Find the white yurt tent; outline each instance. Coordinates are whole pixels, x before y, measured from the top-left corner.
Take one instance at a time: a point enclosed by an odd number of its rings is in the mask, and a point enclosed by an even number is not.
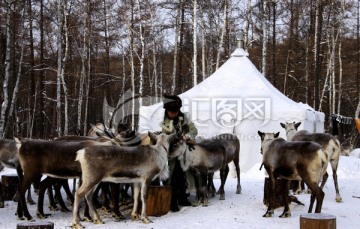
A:
[[[303,122],[299,129],[305,129],[312,132],[324,132],[324,114],[316,111],[307,104],[299,103],[294,102],[279,91],[260,73],[248,58],[248,53],[238,47],[231,56],[217,71],[202,82],[189,90],[179,95],[183,101],[182,111],[190,113],[191,118],[197,127],[199,137],[209,138],[222,133],[232,133],[238,136],[240,140],[240,162],[241,172],[246,172],[256,164],[261,162],[262,158],[260,151],[260,139],[257,132],[259,130],[263,132],[280,132],[280,136],[286,138],[284,129],[280,126],[280,122],[288,122],[299,121]],[[163,119],[164,111],[162,102],[149,106],[144,106],[140,108],[139,132],[160,130],[159,124]]]

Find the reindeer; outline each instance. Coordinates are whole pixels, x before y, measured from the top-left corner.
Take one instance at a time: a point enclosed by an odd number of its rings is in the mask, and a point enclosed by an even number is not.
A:
[[[226,153],[227,163],[233,162],[234,163],[237,177],[237,185],[236,194],[240,194],[241,192],[240,177],[240,166],[239,164],[240,160],[239,156],[240,150],[240,142],[236,135],[225,133],[227,134],[221,134],[216,136],[212,138],[213,140],[221,142],[225,146],[226,150]],[[229,170],[228,165],[226,168],[225,179],[224,183],[226,181]]]
[[[190,170],[194,171],[196,175],[196,179],[195,179],[197,188],[196,195],[196,201],[194,205],[201,205],[201,193],[204,194],[203,206],[208,206],[208,190],[210,190],[213,185],[212,178],[213,173],[220,170],[221,185],[219,189],[220,200],[224,200],[225,196],[224,187],[227,175],[229,170],[228,163],[233,161],[236,167],[238,180],[236,193],[238,194],[241,192],[240,179],[239,156],[239,143],[236,136],[229,134],[224,134],[212,139],[205,139],[197,143],[192,143],[190,147],[194,149],[190,149],[185,141],[181,141],[176,145],[173,146],[172,151],[174,155],[178,156],[181,166],[184,171]]]
[[[297,131],[298,127],[300,126],[301,122],[295,123],[296,122],[290,123],[284,123],[280,123],[282,127],[286,130],[286,136],[288,141],[311,141],[315,142],[319,144],[323,147],[324,151],[327,155],[328,160],[326,166],[330,162],[332,168],[334,184],[336,193],[336,202],[343,202],[339,192],[337,177],[337,171],[341,149],[339,140],[331,134],[323,133],[311,133],[305,130]],[[328,178],[328,174],[325,169],[322,180],[321,184],[321,188],[323,188]]]
[[[81,176],[81,168],[79,163],[75,160],[77,151],[88,146],[101,145],[106,145],[113,144],[110,142],[84,141],[78,142],[35,140],[26,140],[21,142],[21,146],[19,150],[19,160],[24,173],[24,176],[19,185],[19,195],[20,199],[18,203],[17,214],[20,219],[33,220],[33,219],[29,212],[26,204],[24,195],[26,190],[35,178],[41,175],[47,175],[47,178],[40,182],[39,196],[37,208],[37,216],[40,218],[45,218],[46,216],[43,212],[43,198],[40,198],[44,193],[47,187],[54,182],[52,178],[61,178],[66,179],[73,178],[77,178]],[[119,217],[123,218],[120,212]]]
[[[13,169],[15,169],[19,178],[19,180],[21,180],[23,176],[23,172],[21,168],[18,155],[18,151],[20,146],[15,140],[9,139],[1,139],[0,142],[0,164],[2,167],[0,171],[5,167]],[[31,196],[31,190],[30,186],[29,186],[27,198],[28,203],[33,204],[35,204]]]
[[[170,156],[168,152],[170,143],[175,139],[176,134],[168,135],[162,134],[155,136],[149,133],[152,138],[156,138],[156,145],[137,146],[131,147],[97,146],[90,147],[77,151],[76,161],[80,162],[82,171],[82,184],[77,191],[75,195],[75,200],[73,212],[73,228],[81,228],[79,212],[79,204],[81,199],[85,197],[90,210],[93,214],[94,223],[99,225],[103,223],[92,202],[92,195],[97,185],[102,181],[108,181],[118,183],[134,183],[134,204],[131,216],[133,220],[141,219],[145,223],[151,222],[146,213],[146,208],[147,190],[152,180],[159,176],[162,179],[167,179],[169,176],[169,171],[167,163]],[[138,214],[139,200],[140,195],[142,208],[141,215]]]
[[[289,207],[288,200],[289,180],[303,180],[310,189],[312,194],[311,195],[309,208],[308,212],[311,213],[315,199],[316,201],[315,213],[320,213],[324,197],[325,194],[319,186],[319,182],[323,173],[326,168],[327,156],[322,150],[322,146],[316,143],[307,141],[303,142],[298,141],[292,142],[288,142],[282,138],[278,138],[279,133],[265,133],[258,131],[261,138],[261,152],[263,155],[263,164],[269,176],[271,192],[268,208],[263,217],[271,217],[274,213],[273,201],[275,197],[275,182],[278,177],[285,179],[285,188],[283,194],[283,198],[285,202],[284,212],[279,216],[284,218],[292,215]]]

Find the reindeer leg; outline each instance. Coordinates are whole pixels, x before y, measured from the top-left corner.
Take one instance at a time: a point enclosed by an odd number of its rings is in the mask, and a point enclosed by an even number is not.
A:
[[[208,199],[207,186],[206,188],[208,172],[207,171],[203,173],[202,171],[201,176],[201,183],[200,188],[201,186],[201,191],[203,194],[203,199],[204,197],[203,205],[201,206],[207,207],[209,203]]]
[[[44,196],[46,189],[49,189],[49,199],[51,195],[52,197],[52,192],[51,188],[53,183],[54,183],[54,178],[47,176],[44,180],[40,182],[39,191],[39,196],[38,201],[36,214],[38,218],[42,219],[46,218],[52,214],[44,214],[43,207],[44,200]]]
[[[269,176],[270,184],[270,192],[268,207],[267,212],[262,216],[265,217],[272,217],[274,213],[274,209],[273,204],[275,200],[275,183],[276,181],[273,175],[273,174],[268,172]]]
[[[110,192],[113,204],[113,216],[115,216],[116,220],[119,221],[125,219],[126,219],[126,217],[122,215],[119,209],[119,184],[115,183],[110,183]]]
[[[67,183],[67,180],[65,179],[58,179],[58,180],[54,186],[55,190],[55,196],[61,208],[61,211],[64,212],[70,212],[70,211],[66,206],[62,197],[61,192],[61,188],[64,183]]]
[[[79,206],[80,202],[90,190],[91,189],[92,189],[92,193],[93,195],[93,191],[96,187],[95,188],[96,183],[91,186],[91,184],[81,183],[80,186],[75,194],[73,210],[73,220],[72,227],[75,228],[79,229],[83,228],[83,227],[80,222],[81,218],[80,217],[79,210]],[[92,203],[92,198],[91,196],[91,201],[88,195],[88,199],[86,199],[86,206],[92,205],[88,208],[94,209],[93,202]]]
[[[289,206],[289,197],[288,199],[289,193],[289,187],[290,181],[285,179],[284,178],[284,182],[285,186],[284,184],[283,194],[284,204],[285,204],[283,213],[278,217],[285,218],[286,218],[291,216],[291,212]]]
[[[234,159],[235,169],[236,167],[237,181],[237,185],[236,194],[241,194],[241,190],[240,179],[240,167],[238,159],[236,162]]]
[[[56,183],[54,179],[51,185],[50,183],[50,185],[47,189],[48,192],[49,206],[50,204],[49,208],[50,210],[57,211],[59,210],[56,204],[55,199],[55,198],[52,191],[53,185],[53,183],[55,188],[55,183]],[[39,197],[40,195],[40,189],[39,191]]]
[[[227,165],[226,164],[225,169],[220,169],[221,187],[220,185],[219,192],[220,196],[220,200],[225,200],[225,196],[224,187],[227,175],[228,175],[229,170],[229,166]]]
[[[68,199],[70,199],[70,200],[73,205],[74,201],[74,196],[70,189],[69,184],[67,179],[63,180],[62,181],[62,186],[64,189],[67,195]],[[75,178],[74,180],[76,180]]]
[[[140,188],[141,184],[139,183],[134,183],[134,195],[133,193],[134,202],[133,209],[131,214],[132,220],[139,220],[140,218],[138,213],[139,201]]]
[[[331,158],[330,162],[331,164],[333,175],[334,184],[336,193],[336,202],[342,202],[342,197],[340,196],[338,184],[337,175],[337,169],[339,161],[339,153],[334,154],[333,159]]]
[[[27,174],[29,175],[24,175],[24,176],[21,180],[18,190],[19,194],[19,200],[17,210],[17,215],[19,219],[23,220],[25,219],[29,221],[34,221],[34,220],[30,214],[27,207],[25,197],[26,190],[28,189],[31,184],[31,181],[37,177],[31,174]]]
[[[149,179],[144,181],[143,180],[141,187],[141,199],[142,207],[141,218],[142,222],[147,224],[152,222],[148,217],[146,211],[146,204],[148,193],[148,188],[151,182],[151,180]]]
[[[193,203],[192,206],[199,206],[201,203],[201,180],[200,173],[198,171],[194,171],[195,182],[196,190],[196,202]]]
[[[214,197],[216,194],[216,189],[214,185],[213,178],[214,173],[209,173],[207,179],[207,190],[210,196],[210,197]]]
[[[93,223],[96,224],[104,224],[104,223],[101,219],[101,218],[96,209],[94,206],[93,201],[92,203],[93,199],[94,190],[95,190],[97,185],[95,181],[88,184],[86,184],[85,188],[84,186],[84,190],[89,190],[85,195],[85,197],[89,207],[89,211],[93,216]],[[101,179],[94,179],[99,181]]]
[[[328,174],[326,171],[323,175],[320,188],[323,190],[324,187],[329,175]]]
[[[108,182],[102,182],[101,188],[102,192],[103,203],[102,206],[102,210],[106,212],[111,212],[110,201],[108,197],[108,194],[110,194],[110,187],[109,189],[110,183]]]

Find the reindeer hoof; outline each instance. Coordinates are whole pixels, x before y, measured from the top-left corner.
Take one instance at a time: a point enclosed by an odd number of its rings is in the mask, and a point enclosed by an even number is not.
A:
[[[45,219],[49,217],[50,216],[52,215],[50,214],[36,213],[38,214],[36,214],[39,219]]]
[[[342,198],[340,197],[336,197],[336,202],[341,203],[342,202]]]
[[[282,218],[287,218],[291,217],[291,213],[287,212],[285,213],[284,213],[278,217]]]
[[[273,212],[268,212],[264,214],[263,217],[272,217],[273,216]]]
[[[57,206],[49,206],[49,210],[54,211],[58,211],[59,210]]]
[[[83,229],[84,228],[81,224],[77,223],[79,224],[73,224],[72,227],[74,229]]]
[[[120,213],[121,214],[117,214],[113,213],[112,215],[115,219],[116,221],[120,221],[126,219],[126,217]]]
[[[220,200],[225,200],[225,195],[220,195],[220,199],[219,197]]]
[[[100,219],[96,219],[92,222],[95,224],[104,224],[104,222]]]
[[[143,223],[146,224],[152,223],[152,222],[148,217],[144,217],[142,220]]]
[[[33,205],[37,204],[32,200],[28,200],[28,204]]]
[[[132,214],[131,217],[133,221],[136,221],[140,219],[140,217],[136,214]]]
[[[88,222],[92,222],[93,221],[91,217],[85,216],[84,217],[83,221]]]

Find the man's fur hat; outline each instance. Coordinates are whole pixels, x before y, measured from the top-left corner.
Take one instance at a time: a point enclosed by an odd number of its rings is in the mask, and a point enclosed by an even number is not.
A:
[[[171,111],[176,112],[180,111],[180,109],[182,106],[182,101],[180,97],[176,95],[170,95],[164,94],[163,103],[163,108],[167,111]]]

